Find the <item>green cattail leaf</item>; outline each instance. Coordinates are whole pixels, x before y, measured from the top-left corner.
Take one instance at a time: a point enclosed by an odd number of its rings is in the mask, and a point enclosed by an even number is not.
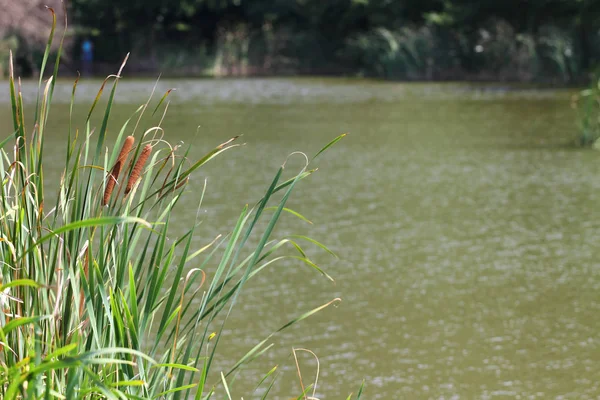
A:
[[[277,332],[280,332],[292,325],[305,319],[324,309],[333,304],[338,302],[342,302],[340,298],[335,298],[329,302],[303,314],[287,323],[277,330]]]
[[[308,219],[301,214],[291,209],[284,207],[283,210],[284,211],[293,215],[307,223],[312,224],[314,223]],[[276,207],[269,207],[265,209],[268,210],[275,210],[278,208]]]
[[[335,253],[326,246],[323,244],[309,237],[302,235],[290,235],[287,237],[305,240],[319,247],[331,255],[336,258],[339,258],[336,253]]]
[[[35,316],[33,317],[21,317],[10,320],[7,324],[0,328],[4,335],[8,335],[11,331],[21,326],[38,322],[42,320],[50,318],[52,316]]]
[[[196,368],[191,366],[175,363],[162,363],[152,366],[152,368],[163,368],[165,367],[179,369],[189,371],[198,372],[200,371]]]
[[[266,379],[274,373],[275,373],[278,367],[278,365],[276,365],[263,377],[257,385],[254,391],[255,391],[263,384]]]
[[[336,143],[342,139],[346,136],[347,136],[347,133],[343,133],[345,134],[342,134],[337,137],[330,142],[319,151],[317,152],[315,156],[313,156],[313,160],[315,159],[324,152]]]
[[[178,392],[196,387],[198,385],[194,384],[190,384],[188,385],[182,386],[171,389],[168,390],[160,393],[151,398],[156,399],[164,396],[168,394]]]
[[[166,91],[166,92],[161,98],[159,102],[155,108],[152,114],[153,117],[157,111],[162,104],[172,91],[177,90],[173,88],[170,89]]]
[[[292,258],[299,260],[303,262],[314,269],[320,273],[328,279],[333,282],[335,282],[333,278],[324,271],[310,260],[304,257],[292,256],[289,257]]]
[[[31,287],[38,288],[42,287],[42,285],[30,279],[17,279],[6,284],[0,285],[0,291],[3,291],[9,288],[17,286],[27,286]]]

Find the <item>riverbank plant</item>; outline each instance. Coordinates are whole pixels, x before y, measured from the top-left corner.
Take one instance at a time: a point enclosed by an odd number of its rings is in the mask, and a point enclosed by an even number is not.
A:
[[[596,74],[592,76],[590,84],[588,88],[581,91],[573,97],[571,104],[576,113],[576,120],[578,131],[578,136],[576,140],[577,145],[584,147],[597,146],[598,139],[600,138],[600,76]]]
[[[142,104],[120,130],[115,140],[107,140],[107,128],[122,71],[105,79],[82,127],[71,123],[64,135],[66,149],[62,174],[58,180],[47,181],[45,173],[48,160],[45,145],[60,56],[60,47],[52,75],[45,82],[43,78],[54,35],[53,27],[41,68],[38,96],[32,113],[27,113],[22,94],[10,60],[10,93],[14,132],[0,143],[0,399],[210,399],[217,395],[231,398],[233,378],[245,365],[269,349],[272,336],[340,300],[335,298],[300,315],[254,346],[225,371],[213,371],[226,321],[247,281],[268,270],[284,259],[292,259],[331,280],[330,276],[308,258],[304,245],[327,247],[305,236],[273,238],[274,227],[283,215],[300,216],[285,206],[298,184],[314,172],[309,162],[299,171],[288,177],[285,164],[278,169],[271,182],[266,182],[264,195],[254,204],[244,207],[233,229],[196,249],[192,243],[199,226],[197,221],[185,231],[174,229],[172,218],[196,172],[212,159],[237,146],[236,137],[223,142],[198,160],[191,160],[189,150],[168,144],[163,138],[162,119],[154,126],[142,130],[142,116],[151,112],[163,116],[168,104],[168,92],[156,102]],[[277,372],[273,370],[256,378],[261,387],[260,397],[267,398]],[[72,88],[71,115],[77,100],[77,80]],[[90,117],[101,112],[101,125],[93,127]],[[108,91],[106,107],[101,111],[99,99]],[[298,399],[308,398],[311,387],[304,387]],[[294,254],[281,252],[290,247]],[[206,184],[198,200],[201,204]],[[362,388],[353,398],[360,398]]]

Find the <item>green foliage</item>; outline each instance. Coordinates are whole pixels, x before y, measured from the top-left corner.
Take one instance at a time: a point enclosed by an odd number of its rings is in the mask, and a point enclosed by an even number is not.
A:
[[[387,79],[422,79],[431,78],[431,67],[435,58],[436,44],[431,29],[424,27],[417,30],[406,28],[395,31],[391,31],[385,28],[379,28],[349,41],[347,52],[349,57],[361,57],[360,63],[364,65],[364,74],[383,77]]]
[[[581,59],[577,57],[577,51],[575,34],[571,30],[559,28],[555,26],[542,26],[537,34],[517,33],[510,24],[503,20],[490,20],[486,25],[482,25],[477,31],[469,35],[459,34],[442,23],[438,24],[433,23],[415,28],[406,27],[392,30],[381,27],[355,37],[348,41],[343,53],[345,58],[354,64],[361,65],[361,71],[363,75],[382,77],[388,79],[417,79],[421,80],[469,78],[473,79],[530,81],[534,79],[563,82],[568,82],[578,77],[584,71]],[[433,20],[442,21],[435,17],[430,16]]]
[[[598,139],[600,139],[600,76],[596,73],[591,80],[589,88],[584,90],[580,91],[578,95],[574,96],[571,103],[576,112],[576,121],[579,133],[576,144],[583,147],[593,146],[598,147]]]
[[[45,142],[60,54],[60,48],[53,74],[44,85],[40,77],[39,95],[33,116],[26,115],[22,95],[12,73],[9,78],[14,133],[0,143],[0,269],[0,397],[5,400],[55,398],[78,399],[180,399],[185,398],[210,399],[220,386],[229,393],[236,372],[269,349],[272,336],[340,300],[334,299],[299,316],[253,347],[216,380],[211,369],[227,319],[245,283],[283,259],[295,260],[329,278],[327,274],[310,260],[299,241],[326,249],[322,244],[304,237],[273,238],[274,229],[284,210],[298,216],[285,205],[299,182],[313,174],[309,163],[287,178],[285,164],[278,169],[260,201],[243,209],[233,230],[196,250],[191,244],[199,221],[178,237],[172,221],[190,177],[213,158],[236,146],[234,138],[217,146],[198,161],[188,160],[188,152],[162,141],[161,121],[142,132],[139,127],[153,97],[140,107],[122,127],[114,143],[106,142],[106,133],[121,72],[104,80],[81,131],[72,127],[66,134],[66,155],[61,179],[50,183],[45,180]],[[91,127],[90,118],[99,107],[100,96],[110,87],[100,127]],[[167,110],[168,91],[151,110]],[[41,68],[44,73],[53,39],[51,35]],[[46,191],[56,191],[56,203],[48,204]],[[72,110],[78,85],[75,81],[71,103]],[[295,254],[279,254],[288,245]]]
[[[600,40],[600,0],[533,0],[525,2],[518,0],[410,0],[399,2],[384,0],[277,0],[175,0],[167,6],[161,1],[73,0],[71,6],[77,24],[103,37],[95,46],[99,60],[116,63],[130,50],[140,62],[133,69],[144,70],[179,69],[180,73],[191,73],[223,75],[285,73],[355,73],[393,79],[502,79],[571,81],[579,77],[600,59],[597,45]]]

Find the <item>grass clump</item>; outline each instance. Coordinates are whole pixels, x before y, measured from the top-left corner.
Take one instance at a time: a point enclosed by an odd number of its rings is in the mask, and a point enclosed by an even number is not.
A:
[[[260,201],[243,209],[232,231],[197,250],[191,247],[197,224],[175,238],[171,221],[193,173],[220,154],[236,146],[236,137],[219,145],[199,160],[189,162],[188,152],[163,140],[161,123],[142,132],[138,129],[150,99],[124,124],[114,143],[106,143],[107,126],[122,69],[104,81],[81,130],[68,128],[64,168],[59,182],[44,182],[45,138],[60,55],[59,47],[53,74],[44,84],[41,77],[35,111],[28,131],[20,86],[11,68],[9,79],[14,133],[0,143],[0,399],[210,399],[220,387],[230,398],[231,382],[242,367],[268,350],[270,337],[340,300],[336,298],[301,315],[253,347],[216,380],[211,372],[225,323],[246,282],[284,258],[298,259],[330,280],[329,276],[310,260],[296,237],[272,238],[273,231],[297,183],[315,172],[308,164],[290,178],[284,178],[284,165],[278,169]],[[93,129],[90,122],[102,92],[112,84],[99,128]],[[40,71],[43,76],[54,35],[54,24]],[[56,191],[56,203],[47,205],[45,190]],[[291,244],[295,255],[279,255],[284,245]],[[168,91],[155,108],[168,108]],[[207,280],[207,265],[217,265],[210,273],[212,280]],[[77,85],[75,81],[71,103],[72,111]],[[270,381],[271,370],[260,383]],[[327,249],[310,238],[307,242]]]

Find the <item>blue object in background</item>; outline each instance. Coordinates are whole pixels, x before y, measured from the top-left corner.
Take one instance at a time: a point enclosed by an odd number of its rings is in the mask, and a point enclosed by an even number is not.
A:
[[[82,56],[84,61],[92,62],[93,58],[93,46],[92,42],[88,39],[85,39],[82,44]]]
[[[93,44],[90,40],[86,38],[82,43],[82,73],[85,75],[92,75],[93,50]]]

